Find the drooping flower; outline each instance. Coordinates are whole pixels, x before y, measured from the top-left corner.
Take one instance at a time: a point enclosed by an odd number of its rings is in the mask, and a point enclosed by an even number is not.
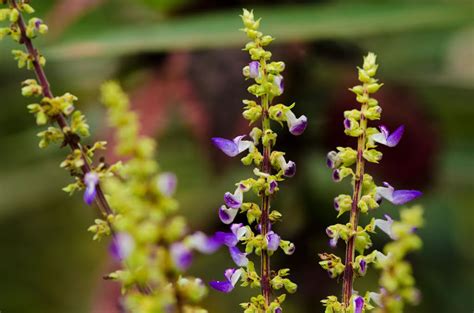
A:
[[[127,258],[135,248],[135,243],[132,237],[127,233],[118,233],[113,236],[113,238],[109,246],[109,252],[114,259],[118,261],[121,261]]]
[[[234,209],[237,209],[241,207],[243,200],[243,192],[242,187],[238,186],[233,194],[229,192],[226,192],[224,196],[224,200],[227,206]]]
[[[288,177],[292,177],[295,175],[296,171],[296,166],[295,162],[291,161],[286,162],[286,161],[283,155],[279,155],[277,159],[279,166],[283,171],[284,176]]]
[[[248,230],[246,226],[243,226],[242,222],[237,224],[232,224],[231,227],[231,232],[216,232],[215,236],[216,240],[222,244],[229,246],[227,247],[232,247],[236,246],[239,241],[246,235]]]
[[[356,296],[354,299],[354,313],[361,313],[363,312],[364,302],[364,298],[360,296]]]
[[[257,61],[253,61],[249,63],[249,77],[254,79],[258,77],[259,77],[260,72],[259,74],[260,63]]]
[[[96,188],[99,182],[99,177],[97,173],[93,172],[88,172],[84,177],[84,183],[86,187],[83,197],[84,202],[89,205],[91,205],[94,200],[96,196]]]
[[[219,209],[219,217],[221,221],[225,224],[231,224],[234,220],[239,210],[236,208],[229,208],[225,205],[222,205]]]
[[[394,235],[392,230],[393,220],[389,215],[385,214],[385,216],[384,214],[385,220],[381,219],[375,219],[375,221],[374,225],[384,232],[392,239],[396,239]]]
[[[393,147],[397,145],[401,139],[402,136],[404,132],[404,127],[403,125],[399,127],[394,131],[394,132],[390,134],[388,129],[384,126],[379,126],[380,132],[371,136],[372,140],[378,143],[385,145],[389,147]]]
[[[336,151],[330,151],[327,155],[326,163],[329,168],[334,169],[338,167],[341,163],[341,161]]]
[[[236,265],[242,267],[247,266],[249,261],[247,257],[247,254],[243,252],[241,252],[239,248],[234,246],[235,247],[229,247],[229,250],[231,257]]]
[[[202,253],[209,254],[214,253],[218,248],[222,246],[223,243],[215,236],[208,237],[207,235],[202,232],[198,231],[187,237],[187,243],[189,247],[198,251]]]
[[[209,284],[212,288],[218,291],[222,292],[227,293],[231,292],[234,288],[239,279],[242,274],[242,269],[236,269],[230,268],[232,269],[227,269],[224,274],[225,278],[225,281],[211,281]]]
[[[253,144],[252,142],[247,140],[242,139],[245,138],[245,134],[234,138],[233,140],[217,137],[212,138],[213,144],[227,155],[231,157],[235,157],[237,155],[250,148]]]
[[[179,270],[184,271],[188,269],[192,262],[193,257],[192,252],[187,246],[180,242],[174,242],[170,247],[170,252],[171,258],[174,264]]]
[[[296,136],[303,134],[307,126],[307,118],[305,115],[301,115],[298,119],[295,115],[291,110],[287,110],[286,113],[286,119],[290,133]]]
[[[284,80],[283,76],[279,75],[276,75],[273,80],[274,84],[277,88],[278,89],[278,93],[279,95],[283,94],[284,90]]]
[[[401,205],[413,200],[417,198],[422,195],[422,192],[415,190],[395,190],[391,185],[384,181],[384,187],[377,187],[376,192],[375,201],[379,201],[384,198],[392,203],[396,205]]]
[[[177,185],[177,178],[175,174],[170,172],[166,172],[161,174],[160,174],[157,179],[157,184],[158,188],[161,192],[163,194],[166,196],[172,196],[174,193],[176,189]]]
[[[269,231],[266,235],[265,238],[267,246],[267,250],[272,252],[277,250],[280,244],[280,236],[273,231]]]

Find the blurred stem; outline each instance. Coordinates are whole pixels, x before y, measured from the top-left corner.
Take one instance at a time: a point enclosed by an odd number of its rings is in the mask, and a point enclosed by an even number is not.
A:
[[[356,171],[354,181],[354,185],[351,210],[350,215],[350,222],[353,233],[349,239],[346,246],[345,267],[343,278],[343,300],[346,310],[350,305],[350,300],[352,296],[354,276],[354,270],[353,266],[355,255],[355,243],[358,224],[359,214],[358,204],[361,197],[361,191],[363,183],[365,160],[363,157],[363,153],[365,149],[367,121],[364,113],[368,107],[368,103],[363,103],[361,109],[360,126],[363,130],[362,134],[358,137],[357,155],[356,166]],[[368,91],[364,91],[365,95]]]
[[[43,68],[40,64],[38,51],[34,46],[31,39],[26,34],[26,26],[21,12],[18,7],[17,0],[10,0],[11,5],[20,12],[20,13],[17,23],[21,33],[21,38],[20,43],[23,44],[31,57],[35,73],[38,80],[43,89],[43,96],[49,98],[54,98],[49,82]],[[65,141],[70,147],[72,151],[77,150],[81,151],[84,164],[81,168],[84,175],[91,171],[91,166],[84,154],[83,149],[79,141],[70,137],[64,130],[70,127],[65,116],[61,113],[55,116],[55,120],[64,135]],[[95,199],[97,206],[98,204],[99,209],[104,216],[112,215],[113,213],[105,197],[100,184],[97,184],[96,189],[97,195]]]
[[[265,302],[265,308],[268,308],[270,304],[270,295],[271,291],[270,284],[270,258],[267,249],[262,249],[261,256],[261,289]],[[264,241],[269,230],[270,197],[264,192],[262,200],[262,213],[260,221],[261,233],[264,239]],[[265,131],[270,129],[270,121],[268,112],[269,104],[269,100],[267,95],[263,95],[261,99],[262,103],[263,114],[262,125],[264,135]],[[271,143],[268,143],[268,145],[263,147],[263,163],[262,170],[264,173],[271,174],[270,153],[271,155]]]

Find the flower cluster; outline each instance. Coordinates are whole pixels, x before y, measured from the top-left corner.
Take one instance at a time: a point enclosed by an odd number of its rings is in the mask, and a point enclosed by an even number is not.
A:
[[[273,100],[284,92],[284,80],[282,74],[285,67],[284,62],[271,62],[272,53],[264,49],[274,40],[271,36],[261,34],[259,30],[260,20],[255,20],[252,12],[244,10],[242,17],[245,32],[251,41],[247,43],[244,50],[248,52],[252,61],[242,69],[244,77],[253,82],[247,89],[256,99],[243,101],[244,107],[243,117],[251,123],[261,122],[261,127],[254,127],[248,135],[241,135],[232,139],[212,138],[214,145],[231,158],[246,152],[241,160],[244,165],[254,166],[253,172],[255,176],[238,182],[234,191],[224,193],[224,203],[218,210],[219,219],[225,224],[230,226],[230,232],[217,232],[214,239],[228,247],[230,255],[236,266],[225,271],[225,281],[211,281],[210,285],[215,289],[226,293],[231,291],[240,280],[242,286],[261,288],[261,294],[241,305],[245,313],[282,313],[281,304],[287,295],[283,294],[272,299],[272,290],[286,289],[288,293],[296,292],[296,285],[288,278],[289,270],[283,269],[276,271],[270,269],[270,256],[280,248],[289,255],[294,252],[294,245],[288,241],[284,240],[272,229],[272,225],[281,219],[282,214],[275,210],[271,210],[270,200],[279,190],[279,186],[285,178],[294,176],[296,172],[296,163],[286,160],[284,152],[273,150],[278,135],[271,128],[271,120],[282,125],[286,123],[291,134],[300,136],[304,131],[308,121],[304,115],[297,118],[292,110],[295,105],[273,104]],[[254,264],[248,257],[253,253],[261,258],[261,271],[257,274]],[[239,212],[246,214],[248,225],[233,222]],[[261,206],[251,200],[252,194],[261,199]],[[244,251],[239,248],[239,244],[243,245]]]
[[[418,248],[421,242],[414,232],[422,223],[420,208],[402,210],[402,221],[396,222],[387,214],[384,219],[373,219],[365,227],[359,226],[359,215],[377,209],[384,199],[395,205],[402,205],[420,196],[421,192],[414,190],[397,190],[385,181],[382,186],[376,185],[372,176],[365,172],[365,162],[378,163],[382,157],[382,153],[376,149],[378,144],[393,147],[399,143],[405,128],[401,126],[391,133],[384,125],[378,128],[368,127],[368,122],[380,119],[382,110],[376,99],[371,96],[383,86],[374,77],[377,71],[376,56],[370,52],[364,59],[363,67],[358,69],[358,77],[361,84],[350,89],[356,96],[356,100],[361,106],[360,110],[356,109],[345,111],[343,124],[345,134],[357,138],[357,150],[350,147],[338,147],[336,151],[329,152],[327,156],[327,166],[332,169],[332,177],[337,183],[347,177],[352,179],[353,195],[344,194],[338,195],[334,200],[334,207],[340,217],[347,211],[351,215],[347,224],[337,224],[327,227],[326,232],[331,247],[335,247],[340,239],[346,243],[346,254],[344,260],[333,254],[323,253],[319,255],[321,259],[320,264],[333,279],[343,275],[343,298],[341,302],[333,295],[322,301],[328,313],[361,313],[371,311],[376,305],[376,312],[392,313],[402,312],[394,307],[403,307],[403,299],[414,300],[413,280],[410,266],[402,259],[408,251]],[[371,262],[383,271],[380,283],[382,288],[380,293],[367,292],[364,298],[353,287],[355,276],[364,276]],[[376,250],[369,253],[365,252],[372,246],[371,234],[375,233],[377,229],[386,233],[392,241],[384,249],[385,254]]]
[[[177,186],[177,178],[173,173],[161,172],[155,158],[155,142],[151,138],[140,136],[137,115],[130,110],[128,98],[116,82],[107,82],[102,87],[102,101],[108,109],[109,124],[116,129],[117,154],[126,158],[117,176],[106,180],[104,185],[115,213],[112,223],[115,234],[110,249],[112,256],[123,264],[122,269],[109,275],[110,278],[120,281],[125,293],[124,306],[131,312],[147,313],[158,312],[179,312],[200,313],[207,312],[196,305],[206,294],[207,290],[201,279],[183,276],[193,261],[193,251],[212,253],[222,244],[200,232],[188,235],[189,231],[184,217],[176,214],[178,207],[177,203],[172,197]]]

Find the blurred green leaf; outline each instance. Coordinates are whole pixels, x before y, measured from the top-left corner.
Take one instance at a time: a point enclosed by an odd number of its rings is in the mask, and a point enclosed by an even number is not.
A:
[[[279,42],[328,38],[361,38],[366,36],[397,32],[432,29],[466,25],[472,20],[471,8],[467,5],[390,3],[381,5],[367,4],[305,5],[264,8],[256,10],[258,16],[262,16],[265,21],[264,31],[278,38]],[[156,24],[122,26],[75,37],[70,35],[63,42],[49,48],[46,53],[50,58],[61,59],[92,57],[113,57],[147,51],[166,51],[178,49],[197,49],[241,45],[245,39],[244,35],[236,31],[241,26],[238,16],[241,10],[234,10],[169,20]]]

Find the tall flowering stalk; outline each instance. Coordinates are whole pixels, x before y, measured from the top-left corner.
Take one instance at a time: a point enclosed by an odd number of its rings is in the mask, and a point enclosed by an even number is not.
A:
[[[287,278],[290,269],[271,270],[270,256],[280,248],[289,255],[294,252],[294,245],[288,241],[284,240],[272,229],[272,225],[281,219],[281,213],[271,208],[271,200],[279,190],[279,185],[285,178],[295,176],[296,164],[285,159],[285,153],[274,149],[278,135],[271,128],[272,120],[282,125],[286,123],[290,132],[294,135],[301,135],[306,128],[307,120],[304,115],[298,118],[292,113],[293,103],[290,107],[273,101],[284,92],[284,86],[282,73],[285,67],[284,62],[271,62],[272,53],[264,49],[275,39],[259,32],[260,20],[255,20],[253,13],[244,9],[242,17],[245,32],[250,40],[243,49],[248,52],[252,60],[243,70],[243,75],[253,83],[248,87],[249,93],[256,97],[256,100],[242,100],[245,106],[243,116],[252,124],[260,122],[262,126],[253,128],[248,135],[240,135],[231,140],[222,138],[212,138],[213,144],[228,156],[234,157],[244,152],[248,153],[241,160],[244,165],[255,166],[253,172],[255,176],[238,182],[235,191],[224,193],[224,204],[218,210],[221,221],[230,226],[230,232],[216,232],[216,239],[229,247],[230,254],[237,267],[225,270],[225,281],[216,281],[209,283],[214,289],[229,293],[240,279],[242,286],[260,287],[262,293],[241,305],[246,313],[268,312],[275,313],[282,312],[281,304],[285,298],[285,293],[275,297],[272,290],[278,290],[285,288],[288,293],[295,293],[297,286]],[[257,274],[254,263],[247,257],[253,253],[260,257],[260,270]],[[246,213],[248,225],[233,222],[239,212]],[[251,191],[260,198],[260,205],[243,199]],[[243,253],[238,246],[239,242],[246,247]]]
[[[172,197],[177,185],[177,180],[174,174],[160,171],[155,154],[155,140],[139,135],[139,127],[137,115],[130,110],[128,98],[116,82],[108,82],[102,86],[102,101],[107,108],[109,124],[116,129],[116,151],[119,156],[126,158],[117,175],[105,181],[105,188],[110,196],[110,202],[116,212],[112,223],[116,234],[110,248],[111,254],[124,265],[122,269],[109,275],[109,278],[121,281],[125,294],[124,305],[129,312],[152,313],[156,312],[195,313],[208,312],[196,305],[206,295],[207,289],[200,278],[186,277],[184,273],[192,263],[194,249],[203,253],[213,253],[220,245],[217,241],[199,232],[188,235],[189,230],[185,218],[177,214],[178,204]],[[141,292],[132,286],[144,286],[147,292]]]
[[[10,27],[0,28],[0,38],[8,36],[24,46],[25,50],[12,50],[19,67],[34,71],[37,79],[28,79],[22,83],[22,94],[28,97],[32,96],[41,97],[39,102],[28,105],[29,112],[34,114],[38,126],[49,126],[38,134],[40,148],[45,148],[54,143],[70,147],[71,151],[61,164],[76,180],[62,190],[71,194],[84,189],[83,201],[90,206],[95,201],[103,217],[95,220],[95,224],[89,228],[96,240],[112,235],[111,254],[123,263],[123,269],[109,275],[109,278],[121,281],[125,295],[124,309],[130,312],[145,313],[170,312],[203,313],[207,311],[194,304],[206,295],[206,288],[200,279],[183,275],[192,262],[193,250],[210,253],[216,250],[221,244],[200,232],[189,235],[184,218],[175,214],[177,205],[172,196],[176,183],[176,177],[169,173],[160,173],[154,157],[154,142],[149,138],[139,138],[136,115],[129,111],[128,100],[118,86],[111,83],[104,86],[104,101],[109,107],[111,124],[118,129],[119,153],[130,157],[123,167],[121,162],[109,166],[102,158],[98,163],[93,163],[95,151],[105,149],[107,142],[99,141],[87,146],[81,142],[91,135],[85,116],[75,108],[76,97],[69,93],[54,97],[44,70],[46,60],[33,45],[32,39],[47,32],[48,28],[39,18],[24,19],[23,15],[35,13],[27,0],[2,0],[1,4],[9,4],[0,10],[0,21],[10,20]],[[110,194],[106,197],[101,187],[105,184]]]
[[[367,312],[374,308],[369,301],[373,301],[378,307],[376,311],[389,313],[402,312],[386,304],[396,298],[399,303],[403,299],[413,301],[415,292],[409,266],[403,259],[404,255],[411,250],[419,248],[421,242],[413,232],[422,225],[421,208],[415,208],[402,211],[402,221],[394,222],[390,216],[386,215],[386,219],[373,219],[364,227],[359,225],[359,214],[366,214],[380,206],[382,198],[396,205],[402,205],[420,196],[421,192],[414,190],[397,190],[386,182],[381,186],[377,186],[372,177],[365,170],[365,162],[379,163],[383,154],[376,149],[378,144],[394,147],[399,143],[405,129],[402,125],[392,133],[383,125],[378,128],[368,127],[368,122],[380,119],[382,110],[377,101],[371,96],[383,86],[374,77],[378,68],[375,54],[369,53],[364,59],[363,67],[358,69],[358,77],[361,84],[350,89],[356,96],[356,100],[361,106],[360,110],[356,109],[345,111],[343,123],[346,135],[357,138],[357,150],[350,147],[338,147],[336,151],[328,152],[327,165],[333,170],[332,177],[337,183],[347,177],[352,179],[353,195],[341,194],[334,199],[334,205],[339,217],[348,211],[350,215],[348,224],[337,224],[327,227],[326,232],[330,238],[330,246],[335,247],[340,238],[346,243],[346,252],[344,262],[334,254],[323,253],[319,255],[321,259],[320,265],[334,278],[343,276],[342,302],[339,302],[337,297],[331,296],[322,301],[326,308],[326,313],[358,313]],[[382,270],[381,284],[383,288],[380,293],[367,292],[365,297],[360,296],[353,286],[355,276],[364,276],[370,262]],[[376,250],[367,254],[364,252],[372,246],[371,235],[377,228],[388,234],[393,241],[384,248],[385,254]],[[393,269],[401,269],[405,272],[392,272]]]

